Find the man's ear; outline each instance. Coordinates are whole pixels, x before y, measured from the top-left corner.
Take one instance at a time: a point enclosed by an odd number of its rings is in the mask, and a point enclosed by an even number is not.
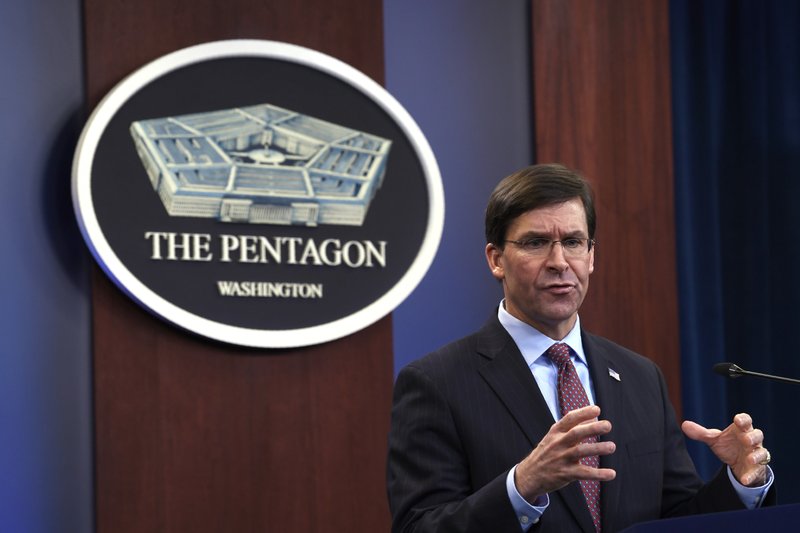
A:
[[[504,279],[503,259],[502,261],[503,250],[489,242],[486,246],[485,251],[487,262],[492,275],[495,279],[500,280]]]

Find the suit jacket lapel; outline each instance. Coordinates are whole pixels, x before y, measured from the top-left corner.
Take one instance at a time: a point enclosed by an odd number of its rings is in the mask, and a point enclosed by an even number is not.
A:
[[[532,450],[549,430],[554,420],[537,384],[518,348],[510,336],[494,316],[482,329],[478,345],[478,355],[486,359],[486,363],[479,367],[479,372],[508,409],[529,441]],[[578,483],[574,482],[550,495],[552,499],[561,499],[584,531],[593,533],[595,529],[585,499]]]
[[[612,431],[600,440],[615,441],[614,421],[620,420],[619,416],[622,411],[622,397],[623,385],[621,380],[625,376],[619,376],[620,380],[613,378],[611,371],[615,372],[621,368],[614,363],[613,355],[602,349],[591,334],[583,332],[582,337],[583,344],[587,359],[595,394],[596,403],[601,407],[601,419],[612,420]],[[601,492],[601,508],[604,530],[614,530],[613,517],[618,513],[620,485],[620,480],[617,478],[609,482],[602,483]],[[616,453],[600,458],[600,467],[615,469],[619,476],[622,463],[622,454],[625,450],[617,449]]]
[[[478,354],[485,359],[485,364],[479,365],[479,371],[488,384],[510,412],[529,441],[532,448],[541,440],[554,422],[546,403],[532,375],[516,345],[495,317],[483,327],[478,344]]]

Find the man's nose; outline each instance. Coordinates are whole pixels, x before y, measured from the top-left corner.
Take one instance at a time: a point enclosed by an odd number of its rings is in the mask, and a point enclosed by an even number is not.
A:
[[[559,271],[563,271],[567,269],[569,265],[565,258],[563,246],[561,241],[552,241],[546,260],[549,268],[557,269]]]

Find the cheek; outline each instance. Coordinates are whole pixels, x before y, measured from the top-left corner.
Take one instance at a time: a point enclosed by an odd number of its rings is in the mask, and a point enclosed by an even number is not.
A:
[[[529,285],[534,285],[540,271],[539,265],[532,263],[522,263],[515,266],[513,274],[510,274],[507,270],[506,274],[513,276],[518,284]]]

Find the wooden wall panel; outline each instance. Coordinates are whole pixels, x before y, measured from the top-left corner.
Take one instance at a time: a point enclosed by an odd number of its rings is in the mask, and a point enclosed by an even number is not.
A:
[[[669,40],[668,0],[534,0],[532,4],[533,78],[536,154],[538,162],[560,162],[582,171],[593,183],[597,196],[598,223],[596,261],[590,292],[580,314],[586,328],[631,348],[655,360],[664,371],[675,407],[680,408],[680,355],[675,254]]]
[[[390,530],[384,478],[393,371],[390,316],[349,337],[318,346],[292,350],[251,350],[215,343],[179,331],[136,306],[95,267],[93,275],[94,379],[97,532],[104,533],[174,531],[210,532],[303,531],[377,532]],[[201,0],[143,0],[136,2],[85,0],[86,90],[91,107],[125,75],[160,55],[197,43],[230,38],[262,38],[301,44],[340,58],[382,83],[383,77],[382,1],[378,0],[302,0],[291,2],[244,0],[215,1]]]
[[[331,3],[320,0],[233,0],[222,2],[215,0],[142,0],[134,2],[122,0],[84,0],[84,25],[88,96],[92,106],[119,81],[138,67],[166,53],[195,44],[223,39],[248,38],[277,40],[309,47],[336,57],[354,66],[380,83],[384,82],[382,2],[377,0],[337,0]]]

